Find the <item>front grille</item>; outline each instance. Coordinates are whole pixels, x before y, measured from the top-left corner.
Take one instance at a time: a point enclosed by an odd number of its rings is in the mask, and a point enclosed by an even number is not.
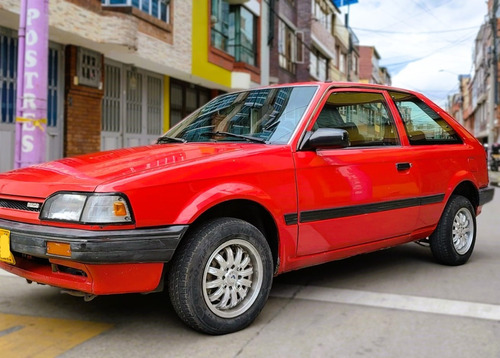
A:
[[[41,207],[41,203],[24,201],[5,199],[0,199],[0,208],[6,208],[10,209],[26,211],[35,212],[40,212]]]

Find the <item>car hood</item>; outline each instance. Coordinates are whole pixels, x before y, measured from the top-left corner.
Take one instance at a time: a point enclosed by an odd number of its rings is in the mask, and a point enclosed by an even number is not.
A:
[[[241,150],[246,144],[230,143],[232,144],[187,143],[183,144],[168,144],[129,148],[96,153],[49,162],[0,174],[0,194],[37,198],[45,198],[57,191],[94,191],[99,184],[113,181],[122,177],[169,166],[175,166],[199,160],[208,157]]]

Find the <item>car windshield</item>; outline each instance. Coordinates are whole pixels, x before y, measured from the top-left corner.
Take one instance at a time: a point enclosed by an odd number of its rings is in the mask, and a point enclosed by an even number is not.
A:
[[[314,86],[300,86],[296,87],[281,87],[251,90],[223,95],[217,97],[187,117],[158,140],[159,143],[182,142],[238,141],[257,142],[265,142],[273,144],[284,144],[288,142],[308,106],[318,87]]]

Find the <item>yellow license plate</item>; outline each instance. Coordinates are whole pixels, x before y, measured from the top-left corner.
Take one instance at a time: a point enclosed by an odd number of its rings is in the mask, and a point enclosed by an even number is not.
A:
[[[10,264],[15,264],[15,260],[13,255],[11,251],[10,250],[10,230],[0,229],[0,261],[2,261],[6,262]]]

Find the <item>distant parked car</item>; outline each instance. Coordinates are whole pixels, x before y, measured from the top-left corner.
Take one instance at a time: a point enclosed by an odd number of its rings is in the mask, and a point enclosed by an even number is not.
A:
[[[266,302],[274,276],[289,271],[413,241],[427,241],[436,260],[447,265],[462,265],[471,257],[476,237],[476,216],[493,196],[493,189],[488,186],[487,157],[480,143],[440,108],[418,93],[390,87],[347,83],[304,83],[274,86],[226,94],[216,98],[190,115],[160,138],[156,145],[117,150],[64,159],[0,174],[0,267],[28,280],[55,286],[89,299],[101,295],[168,290],[174,308],[182,320],[194,329],[211,334],[222,334],[240,330],[254,321]]]

